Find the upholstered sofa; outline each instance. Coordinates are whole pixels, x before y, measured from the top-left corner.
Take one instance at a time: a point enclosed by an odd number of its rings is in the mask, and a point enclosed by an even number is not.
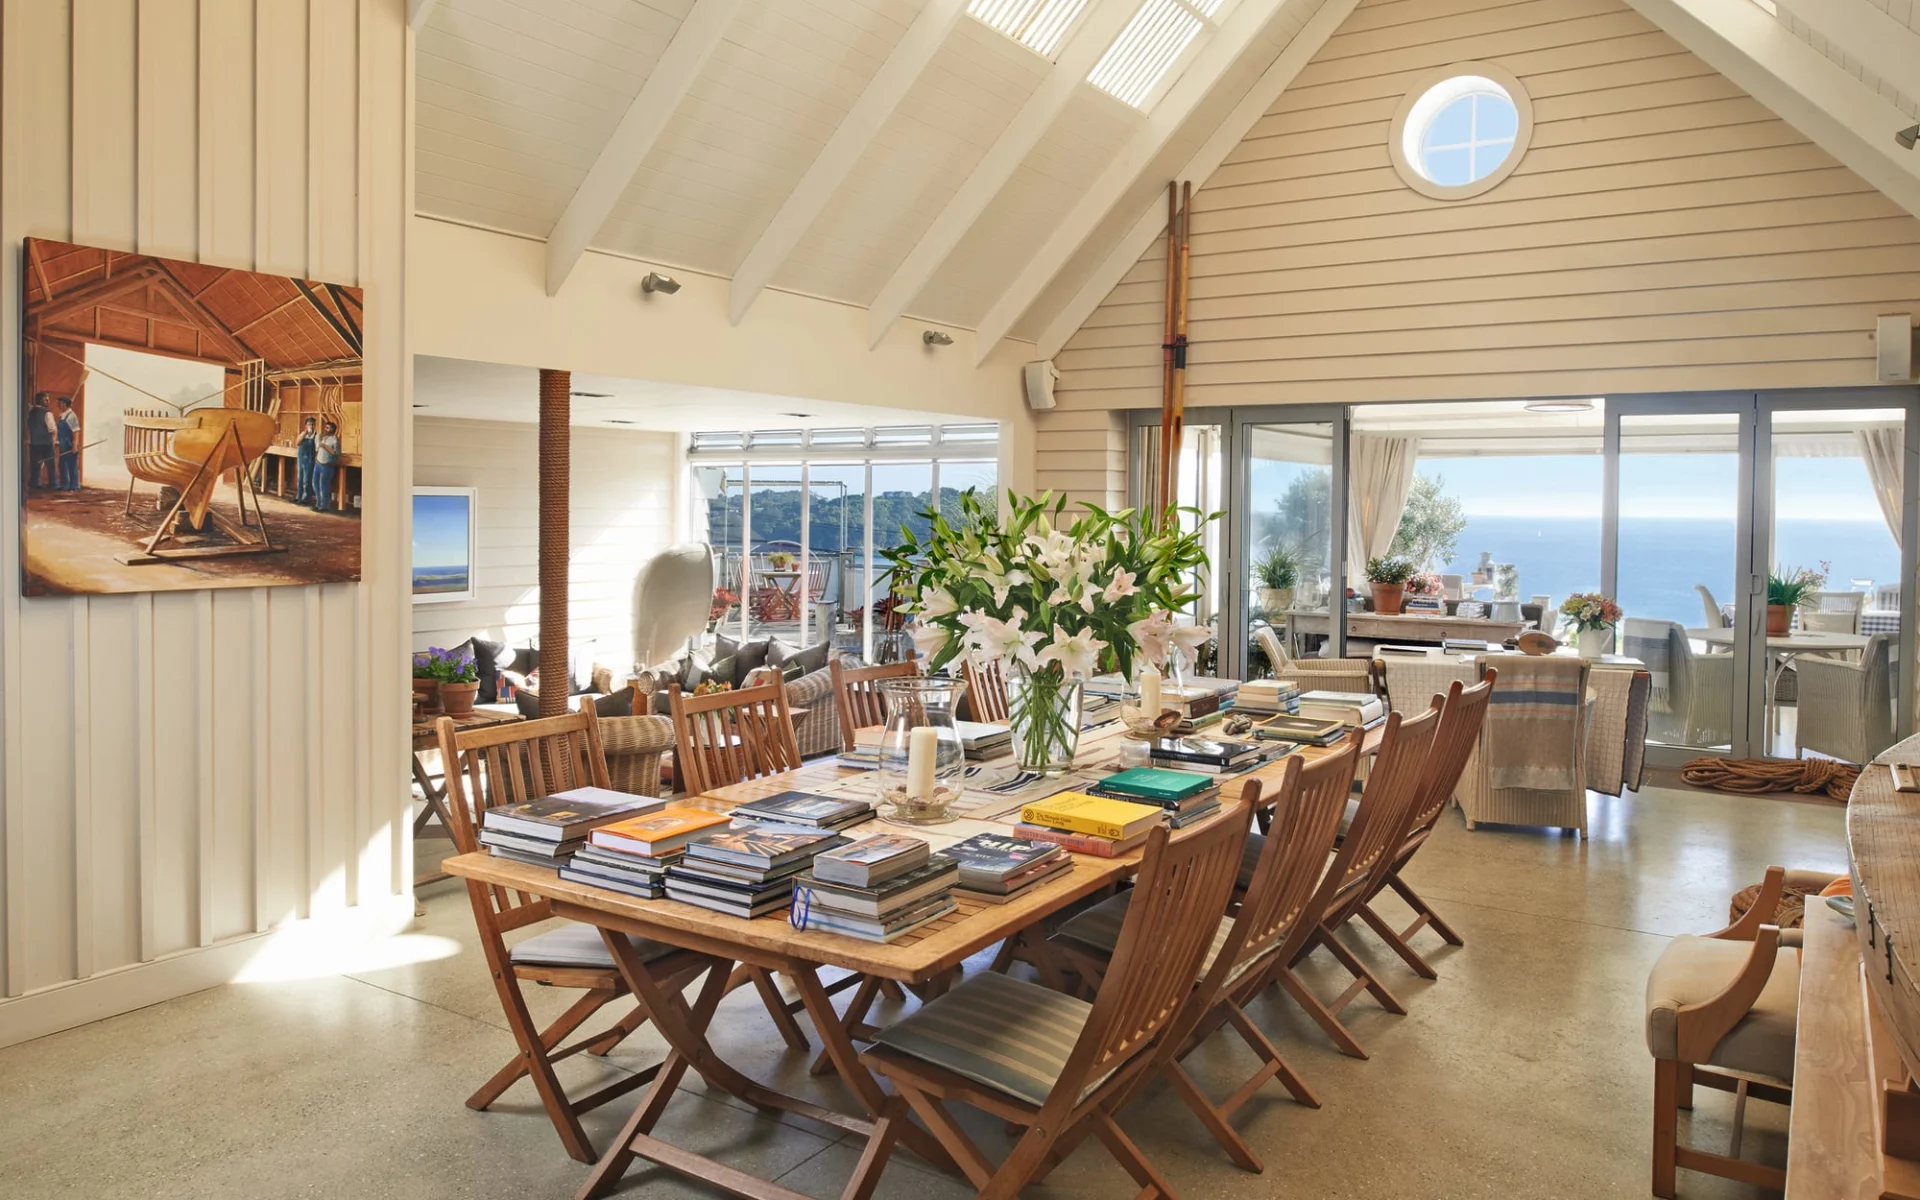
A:
[[[710,647],[703,647],[642,673],[639,690],[651,693],[650,709],[660,717],[669,713],[669,684],[678,683],[685,692],[711,680],[735,688],[777,671],[786,681],[790,706],[806,711],[795,720],[796,739],[803,757],[815,757],[840,751],[841,737],[828,665],[836,653],[827,641],[802,649],[773,638],[737,642],[723,635]],[[859,661],[840,653],[842,663],[859,666]]]

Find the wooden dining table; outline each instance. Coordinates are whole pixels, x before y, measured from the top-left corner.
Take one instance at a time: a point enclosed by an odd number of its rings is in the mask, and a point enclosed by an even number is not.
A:
[[[903,985],[925,1001],[943,992],[963,961],[1027,929],[1066,906],[1112,887],[1139,869],[1138,850],[1108,858],[1071,854],[1071,868],[998,904],[956,895],[956,910],[888,945],[793,927],[785,911],[749,920],[668,899],[647,900],[560,879],[554,870],[479,853],[448,858],[443,867],[451,875],[550,899],[555,915],[599,927],[626,982],[648,1010],[671,1050],[633,1114],[578,1194],[582,1200],[609,1192],[637,1157],[743,1196],[801,1200],[801,1194],[658,1138],[653,1132],[686,1071],[756,1107],[793,1113],[863,1137],[867,1144],[843,1196],[863,1200],[877,1183],[875,1167],[895,1137],[936,1166],[953,1166],[946,1149],[918,1124],[877,1122],[886,1099],[879,1083],[860,1061],[854,1037],[862,1031],[857,1003],[843,1015],[834,1008],[822,971],[834,969]],[[767,1088],[723,1060],[705,1033],[736,964],[755,966],[789,976],[824,1046],[826,1056],[860,1110],[843,1112]],[[680,994],[662,994],[622,934],[635,935],[711,956],[713,961],[691,1004]],[[827,760],[678,802],[721,812],[777,791],[828,788],[855,774]],[[933,826],[900,826],[877,818],[847,831],[850,836],[902,831],[923,837],[937,850],[982,832],[1004,833],[1019,819],[1017,804],[1010,811]],[[1117,723],[1084,733],[1075,768],[1114,771],[1123,731]],[[1285,756],[1222,782],[1223,812],[1247,817],[1236,801],[1251,778],[1276,786]],[[1303,747],[1297,753],[1316,758],[1327,751]]]

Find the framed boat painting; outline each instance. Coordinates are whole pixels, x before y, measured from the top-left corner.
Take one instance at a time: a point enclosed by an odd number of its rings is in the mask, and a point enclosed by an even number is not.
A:
[[[356,581],[361,573],[364,300],[360,288],[28,238],[22,247],[23,348],[18,418],[22,432],[22,571],[27,595],[102,594]]]

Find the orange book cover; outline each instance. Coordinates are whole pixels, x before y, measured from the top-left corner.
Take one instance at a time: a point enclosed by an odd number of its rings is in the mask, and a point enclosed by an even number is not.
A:
[[[674,806],[646,815],[603,826],[593,832],[593,843],[624,849],[636,846],[644,848],[685,839],[704,830],[729,826],[732,820],[728,816],[703,810]]]

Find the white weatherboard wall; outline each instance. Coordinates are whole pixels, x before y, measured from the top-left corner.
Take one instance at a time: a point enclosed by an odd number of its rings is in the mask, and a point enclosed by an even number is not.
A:
[[[1620,0],[1364,0],[1214,175],[1195,181],[1188,402],[1192,406],[1462,399],[1872,385],[1874,316],[1920,310],[1920,223]],[[1478,198],[1452,202],[1424,198],[1401,183],[1388,156],[1389,127],[1400,100],[1428,73],[1469,59],[1494,63],[1521,78],[1537,118],[1530,150],[1509,179]],[[1061,409],[1106,411],[1159,405],[1164,248],[1154,245],[1059,354]],[[1042,418],[1036,436],[1045,487],[1054,447],[1073,445],[1057,417]]]
[[[539,619],[538,558],[538,427],[531,424],[420,417],[414,424],[414,483],[424,486],[477,487],[476,599],[469,602],[417,604],[413,609],[413,647],[452,646],[478,631],[520,647],[537,639]],[[569,642],[574,650],[614,669],[617,682],[632,663],[632,587],[639,567],[671,541],[677,436],[668,433],[575,427],[570,452]]]
[[[411,167],[410,52],[399,0],[0,0],[0,409],[19,410],[20,241],[28,235],[361,285],[367,297],[364,583],[309,587],[23,600],[19,575],[20,422],[0,421],[0,673],[0,1045],[227,980],[264,945],[258,935],[307,916],[358,929],[411,915],[406,776],[409,370],[403,311]]]

